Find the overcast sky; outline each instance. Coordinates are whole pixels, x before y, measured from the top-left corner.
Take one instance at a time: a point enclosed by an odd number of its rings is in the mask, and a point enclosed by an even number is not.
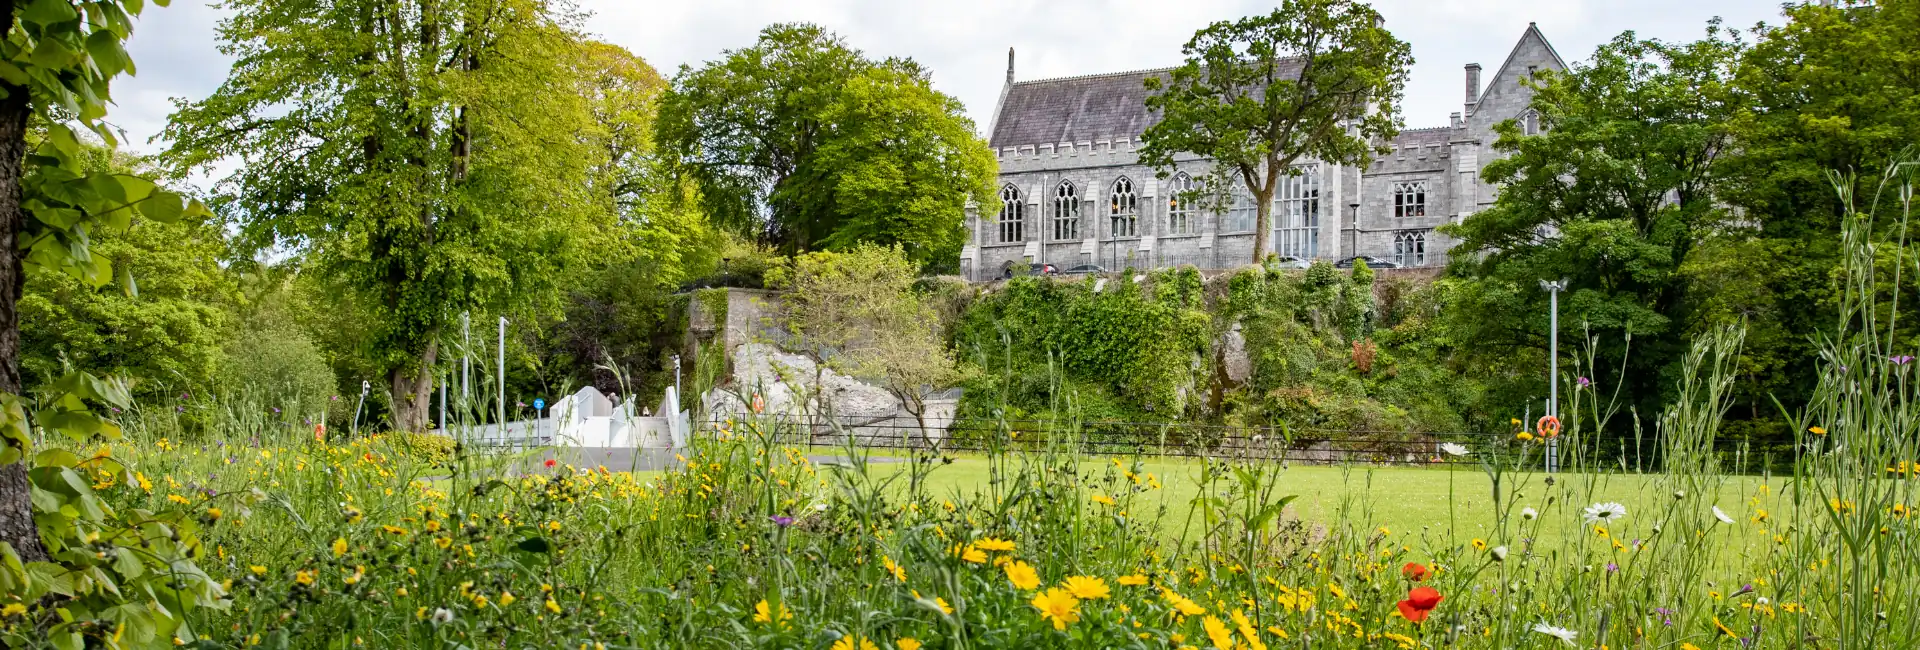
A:
[[[1181,63],[1180,46],[1207,23],[1272,11],[1275,2],[1228,0],[578,0],[591,13],[585,28],[602,39],[628,48],[671,77],[682,64],[698,66],[727,50],[752,44],[759,29],[773,22],[806,21],[823,25],[872,57],[909,56],[931,69],[936,88],[960,98],[981,130],[985,129],[1004,80],[1007,48],[1017,49],[1017,78],[1022,80],[1172,66]],[[1534,22],[1568,62],[1587,59],[1597,45],[1625,30],[1672,41],[1701,37],[1708,19],[1719,16],[1730,26],[1745,29],[1760,21],[1779,23],[1777,0],[1374,0],[1395,35],[1410,43],[1416,59],[1403,108],[1408,127],[1442,126],[1464,100],[1463,66],[1469,62],[1498,67],[1530,22]],[[176,0],[170,8],[149,7],[129,45],[140,75],[116,83],[110,121],[126,130],[135,149],[153,150],[147,139],[159,133],[172,109],[171,98],[199,99],[214,91],[232,64],[215,50],[214,29],[223,12],[197,0]]]

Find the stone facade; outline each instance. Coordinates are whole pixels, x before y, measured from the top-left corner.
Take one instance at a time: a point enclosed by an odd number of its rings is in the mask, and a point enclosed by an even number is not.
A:
[[[1248,200],[1222,211],[1183,210],[1174,199],[1182,182],[1207,175],[1211,161],[1197,157],[1181,158],[1167,180],[1137,161],[1140,138],[1153,119],[1145,107],[1144,79],[1168,72],[1155,70],[1016,82],[1011,51],[1007,78],[989,130],[989,142],[1000,162],[1000,193],[1007,206],[1000,214],[968,215],[970,238],[961,255],[961,271],[969,280],[991,280],[1030,263],[1052,263],[1062,270],[1089,263],[1111,270],[1187,265],[1213,270],[1241,265],[1253,259],[1253,207]],[[1564,70],[1565,64],[1537,28],[1530,24],[1505,62],[1483,84],[1478,63],[1465,66],[1465,110],[1453,115],[1448,126],[1405,130],[1390,143],[1391,151],[1364,168],[1310,162],[1276,194],[1268,252],[1308,259],[1338,260],[1362,254],[1415,267],[1444,266],[1452,242],[1433,228],[1457,221],[1492,203],[1494,189],[1479,179],[1482,167],[1495,157],[1493,126],[1511,118],[1528,125],[1531,91],[1520,80],[1537,70]]]

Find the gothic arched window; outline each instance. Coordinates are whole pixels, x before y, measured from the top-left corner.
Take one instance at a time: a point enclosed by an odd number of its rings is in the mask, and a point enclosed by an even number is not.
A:
[[[1194,201],[1187,196],[1199,188],[1195,180],[1184,171],[1175,175],[1170,184],[1169,193],[1167,235],[1185,235],[1192,234],[1196,231],[1198,212],[1194,205]]]
[[[1063,181],[1056,188],[1052,204],[1052,240],[1070,240],[1079,239],[1079,201],[1076,188],[1070,181]]]
[[[1406,231],[1395,234],[1394,243],[1394,262],[1404,267],[1415,267],[1424,266],[1426,262],[1426,244],[1425,231]]]
[[[1523,135],[1538,135],[1541,131],[1541,126],[1540,117],[1537,111],[1529,109],[1521,117],[1520,119]]]
[[[1006,184],[1000,193],[1000,198],[1003,202],[998,221],[998,243],[1014,243],[1024,241],[1025,236],[1024,223],[1024,202],[1018,189],[1013,184]]]
[[[1122,177],[1114,182],[1110,195],[1110,212],[1111,228],[1110,233],[1112,237],[1138,237],[1138,201],[1133,185],[1129,179]]]

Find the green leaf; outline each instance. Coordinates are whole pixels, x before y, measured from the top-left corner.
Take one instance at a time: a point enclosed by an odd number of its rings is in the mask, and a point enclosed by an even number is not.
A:
[[[78,19],[79,15],[75,10],[71,3],[66,0],[30,0],[25,6],[18,9],[18,15],[21,20],[42,25],[50,25]]]
[[[75,467],[84,460],[77,455],[64,449],[55,448],[42,451],[35,455],[35,467]]]
[[[542,536],[536,536],[521,540],[516,546],[519,550],[534,553],[546,554],[550,552],[552,548],[550,541]]]
[[[119,275],[123,294],[130,298],[138,298],[138,289],[137,284],[133,276],[133,272],[130,266],[122,269]]]
[[[27,85],[30,81],[29,76],[17,66],[8,61],[0,60],[0,79],[12,85]]]
[[[188,209],[184,207],[181,195],[173,192],[162,190],[156,190],[147,200],[140,205],[141,214],[156,221],[171,223],[179,220]],[[193,205],[204,211],[204,206],[199,206],[197,200]]]
[[[86,47],[94,62],[104,76],[109,77],[116,76],[125,71],[130,63],[122,46],[118,35],[109,30],[97,29],[90,33],[86,41]]]

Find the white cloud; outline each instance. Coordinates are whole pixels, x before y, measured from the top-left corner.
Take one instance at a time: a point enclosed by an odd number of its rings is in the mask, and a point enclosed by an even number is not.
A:
[[[965,101],[970,115],[984,129],[1004,79],[1006,47],[1018,49],[1017,77],[1029,79],[1169,66],[1181,63],[1180,47],[1196,30],[1211,22],[1271,11],[1275,3],[1246,0],[1191,0],[1174,4],[1159,0],[911,0],[578,0],[591,13],[586,30],[637,53],[670,77],[681,64],[696,65],[719,57],[724,50],[752,44],[759,29],[774,22],[807,21],[827,26],[870,55],[912,57],[931,69],[936,87]],[[1778,23],[1778,5],[1752,0],[1379,0],[1375,3],[1397,35],[1412,45],[1416,59],[1403,111],[1410,126],[1440,126],[1463,102],[1462,65],[1472,62],[1497,67],[1528,24],[1535,21],[1565,59],[1584,60],[1595,46],[1630,28],[1647,37],[1686,41],[1700,36],[1709,17],[1724,16],[1730,25],[1745,27],[1762,20]],[[135,147],[151,151],[145,140],[159,133],[171,108],[168,97],[198,99],[215,90],[232,61],[216,52],[214,27],[221,10],[183,0],[168,8],[149,8],[129,47],[142,73],[117,85],[112,120],[127,130]]]

